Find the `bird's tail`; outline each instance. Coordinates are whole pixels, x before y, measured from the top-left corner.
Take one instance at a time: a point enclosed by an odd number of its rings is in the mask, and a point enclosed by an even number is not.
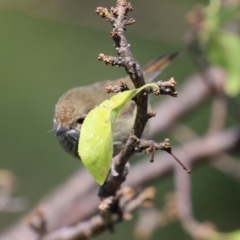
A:
[[[180,54],[176,52],[174,53],[166,54],[158,57],[150,62],[145,66],[144,65],[143,71],[144,77],[146,82],[152,82],[162,71],[166,66]]]

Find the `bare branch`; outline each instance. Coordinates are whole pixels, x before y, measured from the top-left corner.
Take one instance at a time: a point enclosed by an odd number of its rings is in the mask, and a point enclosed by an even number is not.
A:
[[[105,230],[109,229],[109,224],[115,224],[120,222],[124,220],[131,220],[131,212],[137,208],[143,205],[145,202],[153,199],[155,194],[155,190],[153,188],[149,188],[145,189],[142,193],[138,194],[132,189],[127,188],[127,189],[123,188],[118,192],[117,197],[120,202],[122,212],[117,214],[110,214],[109,222],[106,222],[104,218],[99,214],[95,216],[84,222],[82,222],[71,227],[65,227],[58,230],[44,237],[43,240],[59,240],[57,239],[66,240],[76,240],[74,239],[83,240],[88,239],[100,233]]]
[[[113,57],[100,54],[98,59],[114,66],[123,66],[130,77],[133,83],[136,88],[143,86],[145,83],[142,71],[138,62],[134,59],[133,55],[130,50],[130,43],[129,45],[125,36],[126,26],[134,23],[134,19],[127,20],[127,13],[133,10],[132,5],[125,0],[118,0],[115,8],[112,7],[110,12],[103,8],[97,8],[96,12],[106,19],[111,22],[113,28],[110,35],[114,42],[114,46],[117,52],[118,57]],[[128,171],[125,167],[128,160],[134,152],[133,145],[133,140],[129,138],[124,148],[118,155],[113,158],[112,165],[112,170],[107,180],[101,188],[100,187],[99,195],[101,199],[111,196],[114,196],[119,189],[121,185],[125,180]],[[148,120],[148,115],[147,111],[148,105],[148,96],[143,91],[135,97],[135,101],[137,106],[137,110],[136,117],[133,129],[133,133],[138,137],[141,137],[143,131],[146,124]]]
[[[189,173],[191,172],[177,157],[173,154],[171,145],[170,144],[169,139],[165,139],[164,142],[160,143],[157,143],[152,140],[150,140],[140,139],[133,135],[132,134],[132,138],[137,144],[138,145],[134,148],[138,151],[142,151],[144,149],[147,154],[151,152],[152,154],[150,161],[152,164],[154,161],[155,150],[163,150],[169,153],[182,167],[185,170]]]

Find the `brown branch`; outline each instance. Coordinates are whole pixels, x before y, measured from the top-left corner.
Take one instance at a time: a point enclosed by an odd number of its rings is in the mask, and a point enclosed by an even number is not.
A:
[[[109,93],[115,93],[122,92],[128,90],[129,90],[129,88],[126,83],[122,82],[124,81],[119,81],[119,85],[115,85],[111,86],[111,85],[107,87],[106,88],[106,92]]]
[[[230,177],[233,178],[240,183],[240,164],[238,159],[236,159],[228,154],[224,153],[220,153],[215,156],[213,162],[212,160],[211,165],[220,171],[224,173]]]
[[[47,231],[52,231],[58,228],[68,225],[72,222],[77,222],[80,214],[82,217],[88,216],[92,209],[92,206],[97,206],[98,202],[99,203],[97,198],[91,197],[94,195],[96,196],[98,191],[98,187],[86,169],[82,168],[70,177],[61,187],[56,190],[49,196],[34,210],[23,219],[25,224],[32,224],[32,219],[39,218],[35,213],[38,212],[38,209],[44,209],[47,221]],[[84,198],[88,199],[87,201],[87,205],[83,204]],[[40,223],[42,219],[38,219],[34,221]],[[85,184],[78,184],[83,183]],[[78,209],[78,211],[75,210]],[[38,228],[38,226],[35,227]]]
[[[177,92],[175,88],[176,82],[173,77],[167,81],[161,81],[155,82],[156,86],[156,88],[151,88],[153,87],[147,88],[145,89],[145,93],[150,94],[150,93],[154,93],[156,95],[168,95],[173,97],[177,97]],[[106,87],[106,92],[109,93],[116,93],[125,91],[129,89],[126,83],[119,81],[119,85],[115,85]]]
[[[219,152],[227,151],[235,147],[239,144],[240,134],[239,128],[234,128],[214,134],[205,136],[200,139],[196,139],[182,145],[181,147],[175,148],[175,154],[184,161],[184,163],[191,165],[198,162],[207,157],[213,156]],[[155,157],[155,161],[154,164],[148,164],[144,161],[141,162],[135,165],[135,167],[131,169],[131,174],[129,174],[128,179],[126,183],[131,186],[136,186],[143,185],[152,181],[157,178],[166,174],[173,170],[175,163],[170,160],[168,156],[162,153],[158,153]]]
[[[133,55],[130,50],[130,43],[129,45],[125,36],[126,26],[134,23],[134,19],[127,20],[127,13],[133,10],[132,5],[126,0],[117,0],[116,7],[114,8],[112,7],[110,12],[105,8],[100,7],[95,11],[102,17],[111,22],[113,28],[110,35],[114,42],[114,46],[117,52],[118,57],[113,57],[102,54],[99,55],[99,60],[103,61],[107,64],[118,66],[123,66],[130,77],[135,87],[138,88],[144,85],[145,81],[139,63],[134,59]],[[102,187],[100,188],[99,195],[101,199],[111,196],[114,196],[119,189],[121,185],[125,180],[128,173],[128,170],[124,167],[134,152],[133,145],[133,140],[129,138],[125,146],[119,154],[113,158],[111,171],[108,178]],[[133,132],[137,137],[141,137],[143,131],[148,120],[148,115],[147,111],[148,105],[148,96],[143,91],[135,97],[135,101],[137,106],[137,111],[135,121],[133,128]]]
[[[175,166],[174,171],[175,186],[176,198],[177,211],[178,217],[183,227],[189,235],[193,237],[193,239],[207,239],[213,234],[215,229],[213,224],[207,222],[205,223],[201,223],[196,220],[193,215],[192,211],[191,190],[191,181],[190,176],[187,175],[183,173],[180,169]]]
[[[223,96],[216,96],[213,100],[209,126],[208,133],[210,134],[221,130],[224,129],[225,123],[226,125],[228,111],[227,110],[227,101],[225,97]]]
[[[233,178],[240,183],[240,165],[239,161],[229,154],[223,151],[224,152],[218,152],[215,156],[211,156],[211,165],[218,170],[224,173],[230,177]],[[187,141],[195,140],[200,138],[197,134],[188,127],[184,125],[178,125],[171,131],[175,134],[174,135],[173,137],[182,144]],[[214,131],[211,134],[223,131],[223,128],[219,129],[217,130],[219,131]],[[210,128],[211,130],[211,126],[210,124]],[[220,126],[222,125],[217,125]]]
[[[57,239],[66,240],[76,240],[74,239],[83,240],[88,239],[95,236],[100,233],[104,231],[109,229],[109,223],[105,221],[106,220],[99,214],[95,216],[84,222],[82,222],[71,227],[65,227],[58,230],[44,237],[43,240],[59,240]],[[120,190],[117,194],[117,199],[123,203],[119,203],[123,212],[119,214],[111,214],[109,220],[111,224],[115,224],[120,222],[124,220],[126,221],[131,219],[131,212],[143,205],[147,201],[152,201],[155,195],[155,191],[153,188],[149,188],[145,189],[141,194],[137,194],[135,190],[125,187]]]
[[[150,161],[152,164],[154,161],[155,150],[163,150],[170,154],[182,167],[185,170],[189,173],[191,172],[177,157],[173,154],[171,145],[170,144],[169,139],[165,139],[164,142],[158,143],[152,140],[138,139],[135,135],[131,135],[132,139],[136,142],[136,145],[135,150],[140,151],[145,150],[145,151],[147,154],[151,152],[152,154]]]

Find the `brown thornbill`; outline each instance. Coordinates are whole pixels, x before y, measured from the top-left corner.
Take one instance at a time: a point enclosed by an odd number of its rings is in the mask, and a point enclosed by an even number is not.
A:
[[[86,86],[77,87],[70,90],[63,94],[58,101],[55,108],[54,129],[58,140],[61,146],[70,154],[75,157],[80,158],[78,154],[78,143],[83,122],[88,113],[102,102],[110,97],[105,88],[110,85],[117,85],[119,81],[126,83],[129,88],[133,88],[133,84],[128,76],[122,79],[102,81]],[[113,128],[113,139],[114,151],[113,155],[116,155],[123,147],[131,132],[134,123],[136,111],[136,104],[132,101],[129,102],[115,122]],[[168,65],[168,63],[176,57],[179,53],[171,53],[159,57],[152,61],[143,68],[144,77],[146,82],[151,82],[160,74],[162,69]]]

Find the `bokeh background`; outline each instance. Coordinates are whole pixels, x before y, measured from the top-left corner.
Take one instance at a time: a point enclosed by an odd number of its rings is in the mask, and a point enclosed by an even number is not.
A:
[[[111,26],[105,20],[101,20],[94,11],[97,6],[111,7],[116,1],[90,0],[54,0],[50,1],[36,0],[0,0],[0,109],[1,117],[0,140],[0,170],[9,170],[16,176],[16,190],[13,196],[20,197],[23,205],[23,211],[5,212],[0,212],[0,231],[11,225],[43,198],[48,193],[58,186],[83,164],[67,155],[60,147],[52,131],[52,121],[54,113],[54,107],[59,97],[70,88],[106,79],[118,78],[125,75],[124,69],[119,68],[107,67],[96,59],[100,52],[111,55],[115,54],[112,41],[109,37]],[[185,0],[160,0],[143,1],[131,0],[134,10],[130,15],[138,22],[128,28],[127,35],[133,53],[142,66],[152,58],[165,53],[179,51],[182,55],[161,74],[161,79],[167,80],[174,75],[179,88],[185,79],[196,70],[185,48],[184,39],[187,29],[185,22],[186,13],[197,3],[207,4],[209,1]],[[195,167],[191,176],[193,192],[192,197],[195,217],[201,221],[209,220],[215,223],[221,231],[231,231],[240,227],[240,198],[239,183],[208,165],[202,164]],[[199,135],[203,134],[208,125],[209,106],[206,102],[201,110],[197,109],[182,120],[190,125]],[[190,238],[182,229],[181,225],[177,222],[155,232],[152,239],[172,239],[185,240]],[[115,235],[108,233],[93,239],[133,239],[132,229],[134,221],[117,225]],[[174,189],[172,175],[154,184],[158,189],[156,205],[160,208],[164,201],[164,195]],[[169,137],[167,130],[161,138]]]

